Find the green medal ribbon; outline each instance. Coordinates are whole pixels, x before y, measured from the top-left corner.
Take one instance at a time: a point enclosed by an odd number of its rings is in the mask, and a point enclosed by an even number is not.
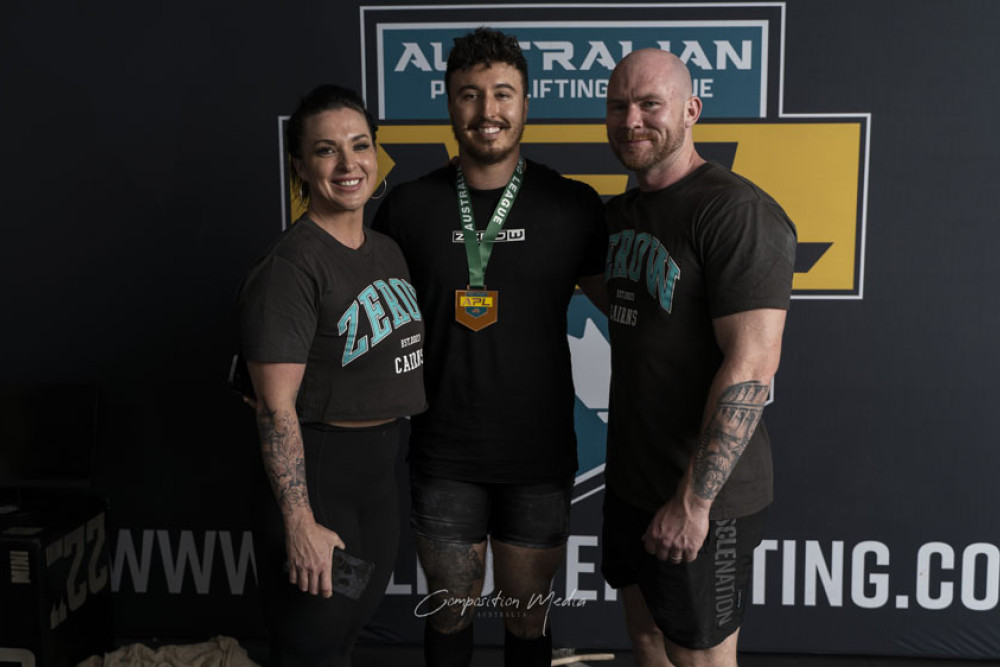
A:
[[[469,289],[483,289],[485,285],[485,273],[495,239],[502,228],[522,185],[525,162],[521,157],[496,207],[480,242],[477,238],[471,195],[460,164],[456,164],[456,185],[458,196],[458,204],[469,269]]]

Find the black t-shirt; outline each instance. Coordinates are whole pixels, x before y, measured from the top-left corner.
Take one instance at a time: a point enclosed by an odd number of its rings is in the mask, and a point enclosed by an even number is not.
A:
[[[707,163],[680,181],[664,189],[651,192],[632,190],[610,201],[606,210],[610,234],[606,276],[611,304],[609,323],[612,347],[612,385],[606,477],[609,490],[633,505],[653,512],[673,496],[697,443],[709,388],[722,360],[711,323],[714,318],[760,308],[788,309],[796,243],[794,226],[779,205],[758,187],[717,164]],[[773,499],[770,443],[762,421],[711,509],[712,518],[744,516],[763,509]]]
[[[357,250],[346,247],[305,216],[283,233],[248,274],[239,296],[242,352],[249,361],[307,364],[295,406],[301,422],[389,419],[419,413],[426,405],[423,386],[423,321],[403,257],[397,245],[385,235],[367,229],[365,243]]]
[[[466,253],[460,228],[454,168],[449,166],[393,189],[378,210],[373,226],[396,240],[407,259],[425,320],[427,334],[425,379],[430,409],[412,421],[410,464],[428,474],[471,481],[522,482],[570,478],[577,468],[573,414],[575,398],[567,335],[567,308],[578,278],[602,272],[607,240],[599,197],[590,186],[564,178],[544,165],[528,161],[521,189],[493,249],[485,276],[486,289],[499,291],[499,320],[476,333],[455,321],[455,291],[469,285]],[[503,191],[471,191],[477,230],[484,230]]]

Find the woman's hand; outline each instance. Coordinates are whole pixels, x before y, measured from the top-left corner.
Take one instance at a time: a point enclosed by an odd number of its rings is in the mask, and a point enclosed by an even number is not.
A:
[[[344,549],[345,545],[337,533],[332,531],[310,519],[305,518],[286,527],[286,545],[289,562],[289,582],[304,592],[329,598],[333,593],[332,559],[334,547]]]

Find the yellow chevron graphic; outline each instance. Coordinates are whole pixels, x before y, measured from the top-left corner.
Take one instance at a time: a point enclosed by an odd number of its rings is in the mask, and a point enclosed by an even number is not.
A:
[[[862,122],[857,119],[839,120],[791,120],[754,123],[724,123],[702,122],[694,127],[694,140],[701,143],[731,143],[737,146],[732,169],[753,181],[779,201],[796,225],[800,244],[830,244],[808,271],[795,274],[793,288],[796,293],[849,292],[856,289],[859,234],[861,228]],[[379,128],[379,181],[385,178],[397,164],[391,156],[393,145],[433,144],[443,146],[450,157],[457,156],[458,146],[449,124],[435,125],[384,125]],[[527,144],[607,144],[604,124],[533,124],[526,127],[523,142]],[[629,176],[623,173],[566,173],[570,177],[588,183],[601,195],[613,195],[624,191]],[[293,221],[304,211],[293,197],[292,203]],[[423,171],[428,171],[441,165],[429,163]]]

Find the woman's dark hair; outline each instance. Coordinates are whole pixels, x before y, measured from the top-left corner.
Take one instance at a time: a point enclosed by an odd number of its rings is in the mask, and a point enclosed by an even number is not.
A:
[[[527,63],[516,37],[481,26],[473,32],[454,39],[454,45],[448,56],[445,78],[447,90],[450,96],[450,79],[453,72],[459,70],[468,70],[480,64],[505,63],[514,67],[521,72],[525,95],[528,88],[528,78]]]
[[[286,147],[291,159],[303,159],[302,144],[306,119],[319,113],[344,108],[352,109],[363,115],[368,125],[373,142],[375,140],[378,126],[373,116],[368,112],[362,99],[354,90],[333,84],[317,86],[301,99],[298,106],[291,116],[286,126]],[[289,165],[293,186],[299,186],[293,189],[293,196],[297,195],[303,201],[308,198],[308,184],[300,180],[294,165]]]

